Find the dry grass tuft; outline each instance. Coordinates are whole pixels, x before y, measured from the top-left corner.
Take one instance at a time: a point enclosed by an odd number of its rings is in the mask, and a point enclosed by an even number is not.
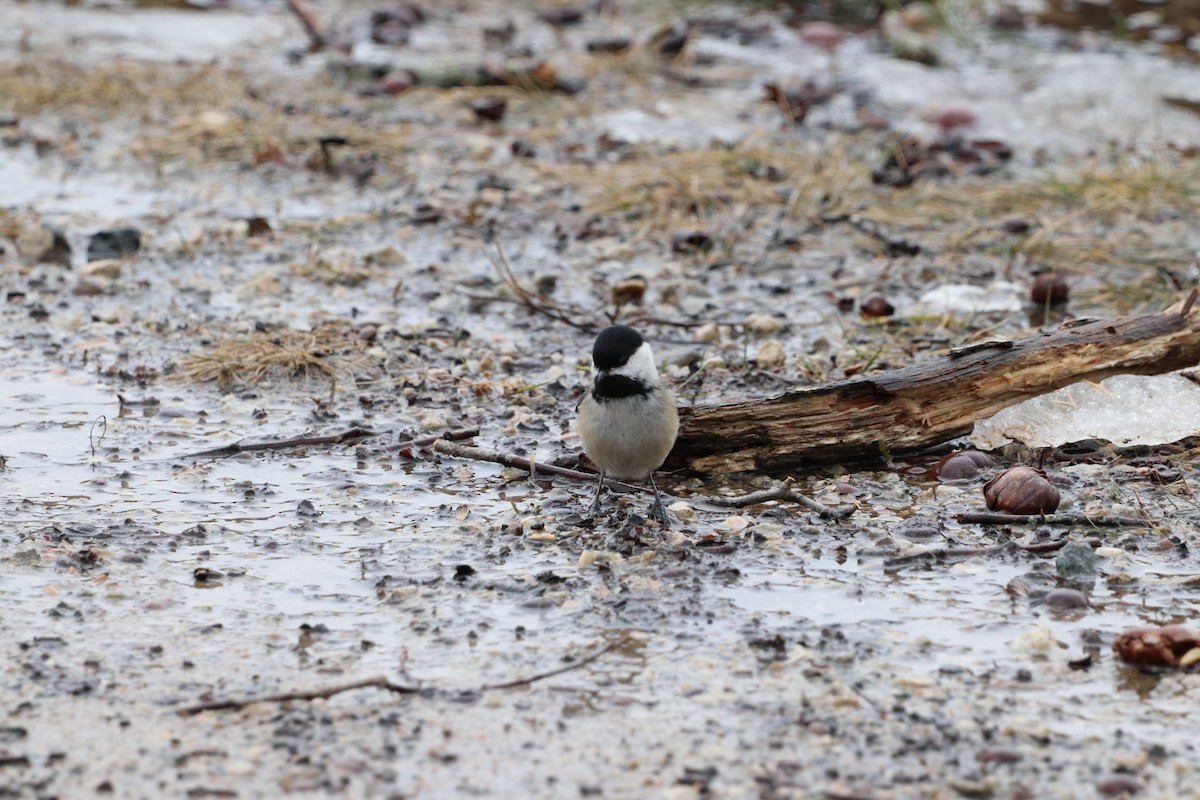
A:
[[[184,379],[199,382],[214,382],[223,387],[258,384],[267,379],[308,380],[318,379],[325,382],[336,382],[338,377],[369,364],[366,349],[369,343],[363,333],[344,323],[331,323],[309,331],[285,331],[256,333],[248,337],[219,339],[207,353],[189,355],[183,359],[179,375]]]

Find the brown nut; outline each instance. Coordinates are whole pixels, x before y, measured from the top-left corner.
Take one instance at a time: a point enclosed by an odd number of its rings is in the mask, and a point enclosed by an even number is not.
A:
[[[981,471],[993,464],[993,459],[988,454],[975,450],[959,450],[951,453],[941,459],[934,469],[935,478],[942,481],[966,480],[977,477]]]
[[[1177,656],[1181,656],[1193,648],[1200,646],[1200,640],[1195,632],[1182,625],[1167,625],[1158,630],[1161,637]]]
[[[985,502],[990,510],[1014,514],[1041,514],[1052,513],[1060,506],[1060,492],[1045,476],[1041,471],[1027,467],[1015,467],[1001,473],[986,483],[983,488]]]
[[[1090,608],[1090,603],[1086,595],[1081,591],[1070,588],[1057,588],[1047,593],[1043,599],[1043,605],[1051,608],[1064,609]]]
[[[610,288],[612,303],[616,306],[641,303],[647,288],[647,282],[640,277],[634,276],[614,283]]]
[[[1160,628],[1139,626],[1123,632],[1115,638],[1111,647],[1121,661],[1135,665],[1157,667],[1174,667],[1178,664],[1175,654],[1163,639]]]
[[[500,121],[505,115],[507,108],[507,101],[503,98],[495,97],[479,99],[472,103],[472,110],[477,118],[481,120],[495,122]]]
[[[894,307],[882,294],[872,294],[860,303],[860,312],[865,317],[885,317],[892,316],[895,311]]]
[[[1069,298],[1069,286],[1063,277],[1055,273],[1042,273],[1036,277],[1030,291],[1030,298],[1033,303],[1040,306],[1048,303],[1052,305],[1060,305],[1066,303]]]

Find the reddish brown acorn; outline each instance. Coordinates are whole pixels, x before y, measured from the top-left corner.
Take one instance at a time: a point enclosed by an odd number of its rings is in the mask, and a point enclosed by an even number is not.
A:
[[[1050,272],[1039,274],[1035,279],[1030,292],[1031,301],[1037,305],[1045,305],[1048,301],[1049,305],[1060,305],[1066,303],[1069,298],[1069,286],[1063,277],[1055,273]]]
[[[1027,467],[1015,467],[1001,473],[986,483],[983,488],[985,501],[990,510],[1014,514],[1041,514],[1052,513],[1058,508],[1060,501],[1059,491],[1045,476],[1041,471]]]
[[[885,317],[892,316],[895,311],[894,307],[882,294],[872,294],[862,301],[860,308],[861,314],[865,317]]]
[[[941,459],[934,469],[935,476],[942,481],[966,480],[977,477],[983,469],[993,464],[993,459],[988,454],[975,450],[960,450],[951,453]]]
[[[1188,628],[1178,625],[1160,627],[1136,627],[1128,629],[1114,639],[1112,649],[1122,661],[1139,666],[1170,668],[1194,668],[1200,658],[1195,657],[1193,651],[1200,647],[1200,638]]]

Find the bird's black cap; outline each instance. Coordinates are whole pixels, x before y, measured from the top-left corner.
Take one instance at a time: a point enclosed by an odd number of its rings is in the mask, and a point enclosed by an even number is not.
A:
[[[613,325],[603,330],[596,338],[592,355],[595,368],[601,371],[608,371],[622,367],[644,342],[642,336],[633,328],[623,325]]]

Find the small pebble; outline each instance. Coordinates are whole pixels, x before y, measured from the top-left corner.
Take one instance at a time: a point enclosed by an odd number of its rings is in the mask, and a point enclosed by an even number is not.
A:
[[[990,748],[984,750],[979,753],[978,758],[981,762],[988,763],[1011,764],[1019,762],[1022,758],[1021,754],[1013,750],[998,748]]]
[[[763,335],[775,334],[781,332],[785,329],[786,325],[785,321],[768,313],[758,312],[748,316],[744,323],[746,330],[754,334]]]
[[[715,323],[710,322],[703,325],[696,329],[694,335],[694,341],[714,343],[720,341],[720,333],[719,326]]]
[[[1096,787],[1098,792],[1105,797],[1131,796],[1138,794],[1141,790],[1141,786],[1132,776],[1117,774],[1100,781]]]
[[[863,300],[860,306],[860,313],[865,317],[871,317],[875,318],[892,316],[895,312],[894,306],[881,294],[873,294]]]
[[[1058,574],[1068,581],[1077,581],[1094,578],[1096,574],[1095,553],[1091,546],[1082,542],[1069,542],[1063,546],[1056,558],[1056,567]]]
[[[695,518],[696,514],[694,508],[685,501],[679,500],[669,505],[668,510],[680,521],[687,521]]]
[[[764,369],[777,370],[784,367],[786,360],[786,352],[781,342],[773,339],[763,342],[758,348],[754,359],[758,367]]]
[[[1068,588],[1060,588],[1047,593],[1043,599],[1043,604],[1053,608],[1070,609],[1091,607],[1087,596],[1080,591]]]

